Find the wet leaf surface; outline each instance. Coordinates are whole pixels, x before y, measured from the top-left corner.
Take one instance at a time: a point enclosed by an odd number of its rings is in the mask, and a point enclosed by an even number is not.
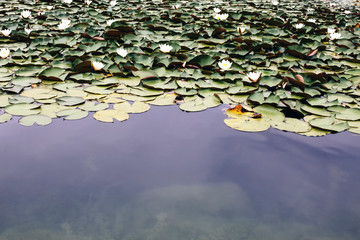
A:
[[[214,8],[220,5],[211,1],[181,2],[180,9],[173,9],[173,2],[133,1],[118,2],[116,7],[110,7],[106,0],[93,1],[84,8],[78,0],[66,5],[60,1],[25,1],[9,0],[0,3],[0,21],[2,30],[9,28],[13,32],[8,36],[0,35],[0,48],[8,48],[11,55],[0,58],[0,106],[7,114],[21,116],[34,115],[22,120],[23,125],[46,122],[44,116],[52,118],[79,119],[93,111],[96,120],[107,122],[127,120],[129,114],[147,112],[151,105],[168,105],[179,104],[180,109],[187,112],[201,111],[227,103],[232,108],[240,103],[255,110],[249,115],[241,113],[237,116],[227,111],[229,118],[224,122],[229,126],[242,131],[263,131],[271,126],[281,130],[300,133],[309,136],[317,136],[347,130],[358,134],[360,117],[359,24],[359,7],[352,1],[332,6],[327,1],[282,1],[275,7],[272,3],[261,1],[242,2],[230,1],[222,4],[221,13],[229,14],[228,18],[221,20],[215,18]],[[20,9],[30,9],[33,14],[30,18],[20,18]],[[2,114],[1,122],[9,121],[9,115]],[[231,63],[228,67],[218,64],[225,60]],[[254,81],[252,76],[256,71],[261,76]],[[68,18],[69,24],[65,26],[60,23]],[[331,35],[328,30],[333,28],[337,35]],[[118,53],[120,48],[127,51],[124,55]],[[45,8],[50,4],[54,7],[50,10]],[[24,31],[31,28],[30,34]],[[237,29],[244,26],[244,31]],[[43,15],[35,15],[41,11]]]

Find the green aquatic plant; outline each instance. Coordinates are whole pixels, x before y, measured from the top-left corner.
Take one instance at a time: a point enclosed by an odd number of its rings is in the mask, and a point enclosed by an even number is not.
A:
[[[152,105],[167,105],[178,104],[182,111],[200,111],[223,104],[230,105],[230,109],[238,105],[260,110],[259,112],[231,115],[224,121],[229,127],[244,131],[262,131],[272,127],[309,136],[317,136],[335,132],[348,131],[360,134],[360,69],[359,46],[360,26],[357,2],[348,1],[345,5],[330,5],[323,1],[305,1],[300,3],[293,1],[270,2],[258,1],[230,1],[220,4],[211,1],[181,2],[168,1],[160,2],[135,0],[122,2],[100,0],[86,3],[82,1],[24,1],[11,0],[0,3],[0,47],[1,51],[0,68],[0,106],[5,113],[0,116],[2,122],[10,121],[13,115],[20,117],[19,123],[27,126],[34,124],[44,125],[50,123],[52,118],[81,119],[93,111],[95,119],[106,122],[127,120],[132,113],[145,111]],[[269,109],[285,117],[273,119],[265,114]]]

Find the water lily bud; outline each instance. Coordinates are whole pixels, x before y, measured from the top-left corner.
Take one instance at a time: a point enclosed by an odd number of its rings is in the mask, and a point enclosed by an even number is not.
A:
[[[171,7],[174,9],[179,9],[180,7],[180,5],[178,4],[174,5]]]
[[[162,52],[166,53],[170,52],[173,48],[173,47],[167,44],[159,44],[160,50]]]
[[[241,27],[237,27],[237,30],[240,35],[242,35],[246,30],[246,26],[239,26]]]
[[[1,48],[0,51],[0,57],[3,59],[7,58],[10,54],[10,50],[7,48]]]
[[[95,61],[91,61],[92,68],[96,71],[101,70],[105,65],[103,63]]]
[[[219,67],[223,70],[229,70],[231,67],[232,63],[230,61],[226,60],[222,60],[222,61],[218,63]]]
[[[123,57],[126,57],[128,53],[128,51],[121,47],[122,48],[118,48],[117,51],[118,54]]]
[[[253,82],[257,82],[260,78],[262,74],[261,72],[251,72],[247,74],[248,79]]]
[[[90,0],[85,0],[85,4],[88,5],[90,5],[92,1]]]
[[[46,7],[48,11],[49,9],[49,11],[53,9],[55,7],[53,6],[48,6]]]
[[[1,34],[6,37],[8,37],[10,34],[12,30],[8,29],[5,29],[1,31]]]

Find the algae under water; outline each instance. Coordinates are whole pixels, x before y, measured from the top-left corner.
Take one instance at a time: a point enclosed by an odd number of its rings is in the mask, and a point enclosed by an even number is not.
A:
[[[221,123],[224,114],[217,108],[203,112],[185,114],[173,107],[154,107],[148,112],[137,115],[130,121],[114,124],[101,123],[89,117],[81,121],[65,121],[58,119],[53,124],[43,127],[23,127],[13,121],[0,126],[2,137],[0,148],[0,240],[93,240],[97,239],[112,240],[181,240],[185,239],[204,240],[303,240],[308,239],[325,240],[356,240],[360,238],[360,192],[358,188],[360,181],[357,136],[350,133],[341,133],[318,138],[311,138],[272,129],[262,133],[243,133],[232,130]]]

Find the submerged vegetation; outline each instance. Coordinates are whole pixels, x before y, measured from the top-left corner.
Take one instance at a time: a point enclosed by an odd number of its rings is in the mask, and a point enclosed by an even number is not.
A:
[[[95,119],[105,122],[123,121],[129,118],[129,114],[145,112],[153,105],[168,105],[179,104],[179,108],[185,111],[200,111],[223,104],[230,105],[225,123],[232,128],[244,131],[263,131],[271,127],[310,136],[319,136],[334,132],[349,131],[360,134],[360,54],[360,15],[356,1],[224,1],[104,1],[65,0],[61,1],[21,1],[9,0],[0,3],[0,107],[4,109],[0,119],[1,123],[9,121],[15,116],[20,116],[19,123],[26,126],[50,124],[55,117],[70,120],[85,118],[92,111]]]

